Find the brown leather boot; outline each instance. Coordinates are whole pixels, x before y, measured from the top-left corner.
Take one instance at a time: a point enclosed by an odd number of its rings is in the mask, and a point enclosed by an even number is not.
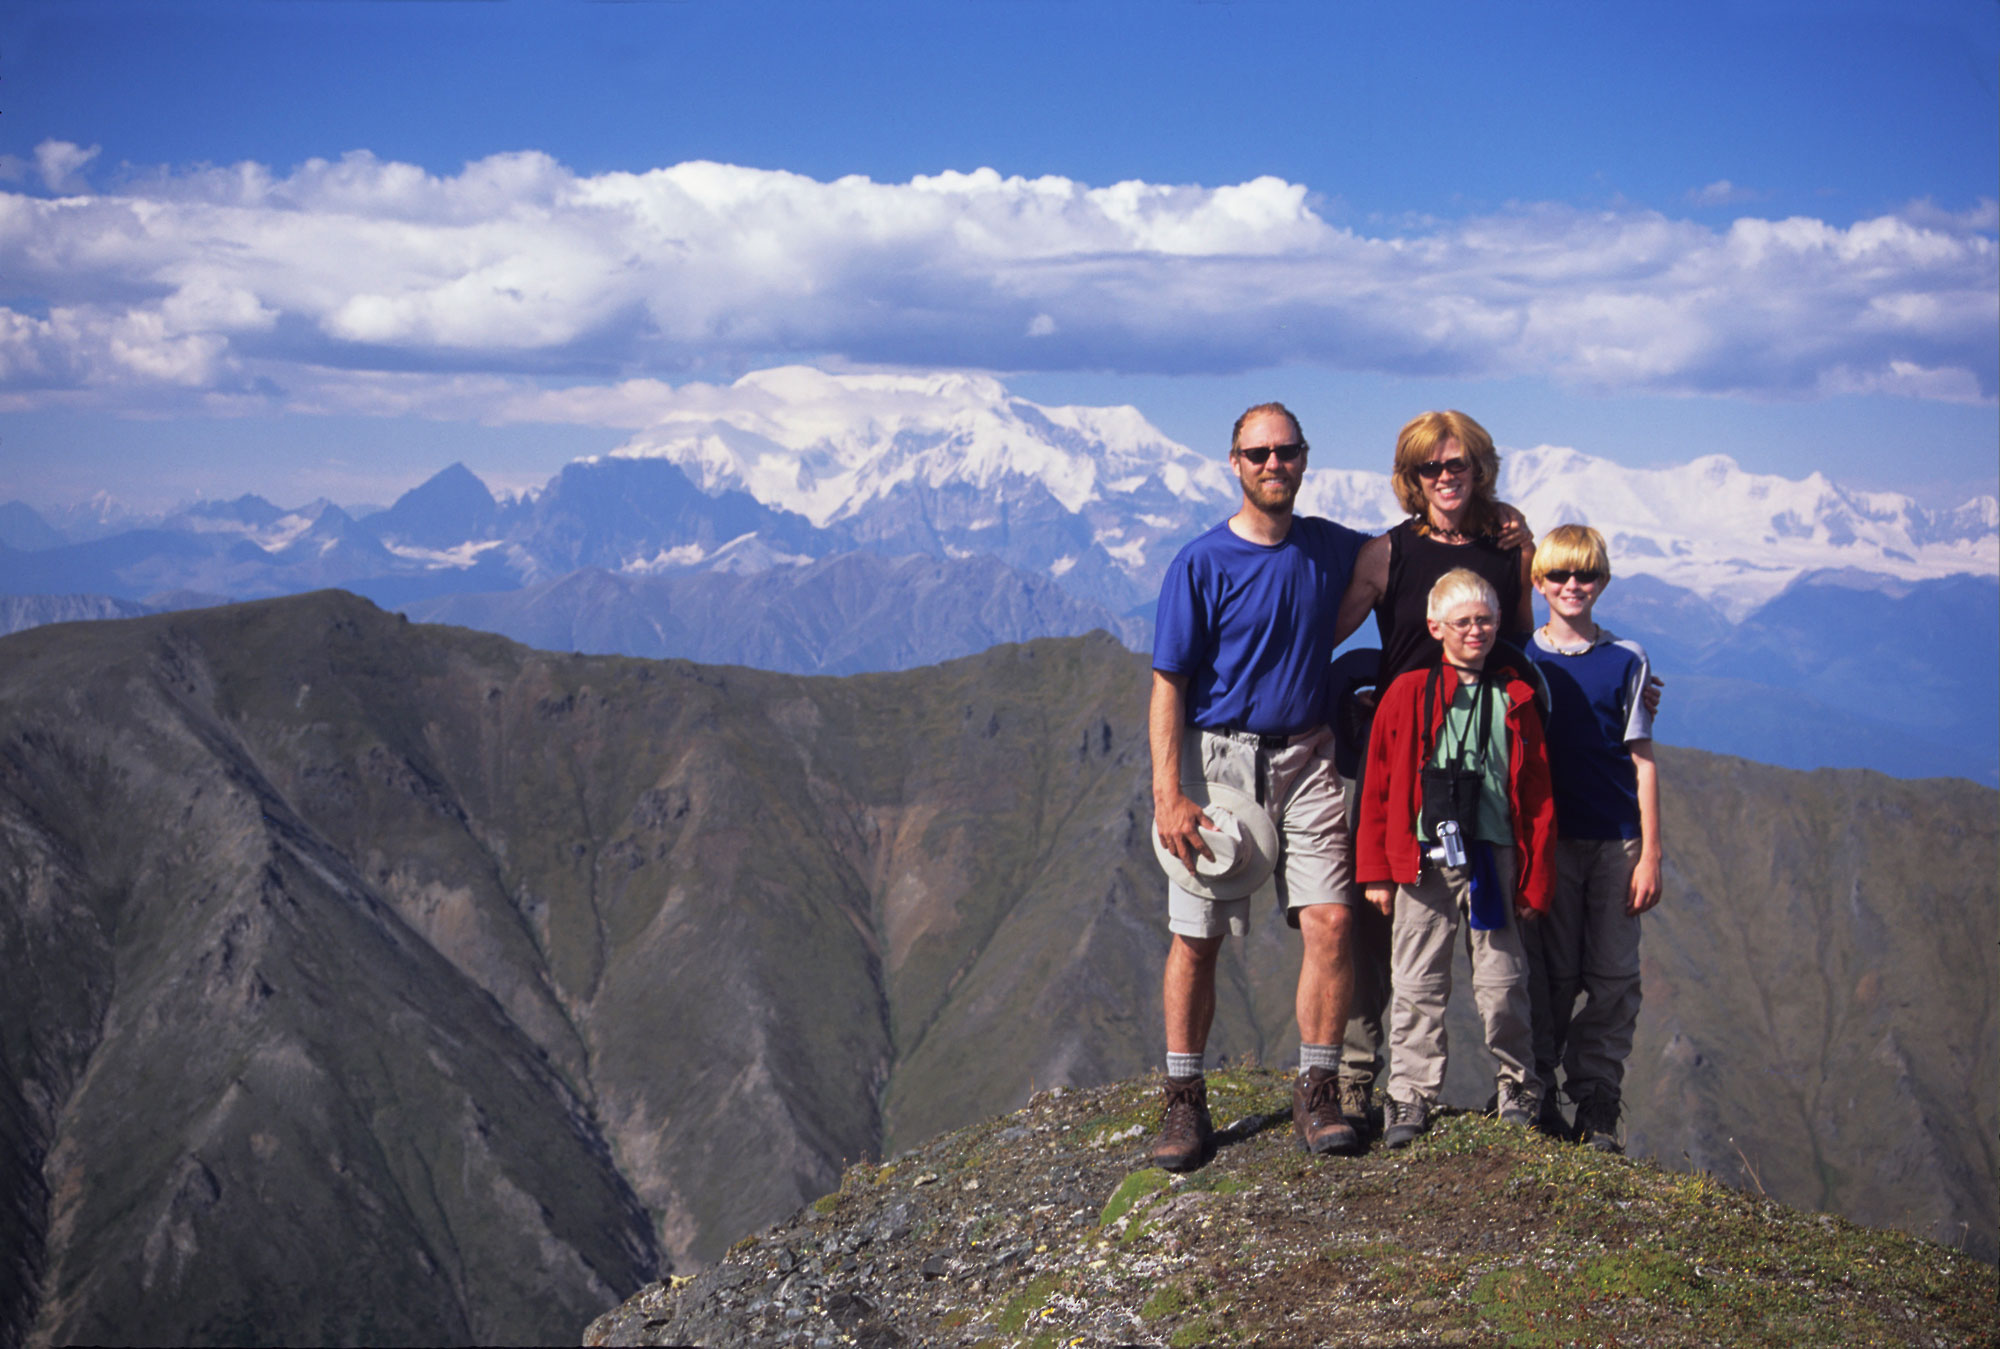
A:
[[[1357,1137],[1365,1141],[1373,1131],[1372,1106],[1373,1084],[1371,1080],[1344,1074],[1340,1078],[1338,1091],[1341,1114],[1356,1131]]]
[[[1317,1154],[1334,1153],[1351,1154],[1359,1150],[1360,1140],[1356,1130],[1344,1117],[1340,1109],[1338,1076],[1335,1070],[1313,1067],[1295,1077],[1293,1093],[1293,1115],[1295,1131],[1301,1145],[1307,1152]]]
[[[1164,1093],[1164,1117],[1161,1130],[1151,1150],[1154,1164],[1168,1171],[1183,1172],[1197,1169],[1209,1160],[1214,1151],[1213,1128],[1206,1100],[1205,1077],[1197,1075],[1189,1078],[1167,1077]]]

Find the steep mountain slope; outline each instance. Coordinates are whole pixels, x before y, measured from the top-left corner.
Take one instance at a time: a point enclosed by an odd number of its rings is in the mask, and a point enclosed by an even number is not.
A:
[[[36,629],[0,641],[0,1184],[16,1210],[0,1227],[0,1323],[51,1341],[146,1335],[190,1339],[554,1339],[653,1275],[662,1254],[686,1266],[832,1187],[842,1167],[1020,1103],[1032,1085],[1100,1082],[1147,1070],[1158,1054],[1161,880],[1148,843],[1143,661],[1105,637],[1038,642],[903,674],[816,680],[740,669],[538,653],[489,636],[413,624],[331,593],[103,624]],[[1843,771],[1801,775],[1685,751],[1663,754],[1671,888],[1647,939],[1648,997],[1630,1083],[1632,1141],[1669,1161],[1754,1169],[1770,1193],[1993,1249],[1995,1097],[1994,792]],[[1262,913],[1250,938],[1228,948],[1213,1051],[1287,1061],[1296,941]],[[1477,1052],[1458,1054],[1451,1089],[1462,1104],[1485,1098]]]
[[[51,623],[63,623],[139,616],[150,611],[146,606],[101,595],[42,595],[12,596],[0,595],[0,636]]]

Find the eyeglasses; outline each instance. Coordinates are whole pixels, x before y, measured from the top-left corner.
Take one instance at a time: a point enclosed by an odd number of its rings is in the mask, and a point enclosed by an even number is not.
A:
[[[1604,579],[1605,573],[1595,569],[1574,570],[1568,569],[1550,569],[1543,573],[1546,579],[1559,585],[1566,584],[1573,578],[1579,583],[1585,585],[1592,585]]]
[[[1262,466],[1270,455],[1275,455],[1279,462],[1289,464],[1307,452],[1307,445],[1301,441],[1268,447],[1240,448],[1235,451],[1246,459],[1254,466]]]
[[[1496,627],[1496,619],[1490,615],[1475,616],[1442,620],[1443,624],[1456,632],[1463,633],[1469,630],[1489,630]]]
[[[1472,466],[1469,460],[1461,457],[1442,461],[1427,461],[1416,466],[1417,474],[1428,481],[1445,474],[1456,476],[1469,472]]]

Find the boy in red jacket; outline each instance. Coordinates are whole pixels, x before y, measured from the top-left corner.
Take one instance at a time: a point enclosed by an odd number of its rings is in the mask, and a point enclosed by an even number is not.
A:
[[[1487,581],[1462,567],[1441,576],[1427,599],[1427,624],[1444,649],[1440,665],[1405,673],[1385,689],[1374,722],[1361,794],[1355,873],[1370,902],[1392,919],[1390,1065],[1383,1140],[1391,1148],[1403,1147],[1426,1130],[1445,1076],[1447,1047],[1443,1016],[1452,989],[1452,946],[1462,921],[1468,925],[1474,995],[1497,1068],[1501,1119],[1529,1127],[1539,1114],[1526,962],[1519,926],[1548,908],[1554,884],[1554,815],[1542,727],[1532,687],[1509,659],[1487,664],[1497,635],[1498,599]]]

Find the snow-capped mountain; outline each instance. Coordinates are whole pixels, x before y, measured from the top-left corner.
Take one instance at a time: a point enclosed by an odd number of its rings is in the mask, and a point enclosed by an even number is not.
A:
[[[1175,498],[1199,502],[1227,492],[1229,475],[1220,461],[1198,455],[1161,434],[1133,407],[1046,407],[1012,396],[997,379],[975,374],[838,375],[792,365],[745,375],[726,390],[712,389],[612,453],[621,458],[664,457],[676,463],[708,494],[736,488],[826,528],[910,484],[1004,490],[1012,479],[1036,480],[1068,511],[1077,514],[1096,501],[1135,493],[1153,479]]]
[[[802,366],[749,374],[727,388],[700,386],[667,418],[614,452],[616,458],[670,460],[710,496],[736,491],[880,551],[961,557],[984,552],[1056,578],[1074,592],[1123,610],[1145,600],[1178,546],[1228,513],[1238,496],[1223,458],[1202,455],[1169,439],[1133,408],[1045,407],[1011,395],[995,378],[973,375],[834,375]],[[1910,580],[2000,571],[2000,503],[1983,496],[1950,511],[1932,511],[1899,494],[1845,490],[1816,473],[1800,480],[1747,472],[1723,455],[1708,455],[1669,469],[1632,469],[1573,449],[1543,446],[1504,454],[1500,491],[1541,531],[1567,521],[1593,524],[1609,537],[1620,572],[1650,575],[1707,597],[1737,619],[1809,572],[1846,567]],[[1375,533],[1402,519],[1386,472],[1320,462],[1308,472],[1300,508]],[[657,571],[654,551],[622,564]]]
[[[1501,492],[1524,512],[1539,532],[1565,522],[1589,523],[1607,536],[1619,571],[1652,576],[1707,597],[1735,620],[1778,594],[1806,573],[1843,568],[1914,581],[1961,573],[1992,575],[2000,570],[2000,501],[1982,496],[1949,511],[1929,511],[1902,494],[1845,490],[1816,472],[1800,480],[1747,472],[1725,455],[1708,455],[1668,469],[1632,469],[1570,449],[1543,446],[1505,456]]]
[[[1143,609],[1176,549],[1233,510],[1238,491],[1223,458],[1178,445],[1132,408],[1048,407],[1012,395],[999,380],[979,375],[830,374],[803,366],[754,372],[727,386],[687,385],[656,424],[607,457],[572,462],[531,500],[498,502],[464,466],[452,465],[390,507],[357,522],[326,501],[288,510],[254,496],[184,507],[158,522],[153,538],[185,540],[142,566],[140,537],[17,554],[9,591],[43,590],[42,572],[85,571],[91,588],[136,599],[162,584],[252,595],[393,574],[396,596],[546,583],[587,565],[640,576],[703,568],[745,573],[806,563],[859,548],[887,556],[994,557],[1121,614]],[[1500,491],[1541,531],[1568,520],[1592,523],[1610,538],[1621,575],[1647,575],[1704,597],[1736,621],[1808,573],[1841,569],[1911,580],[2000,573],[2000,504],[1988,495],[1947,511],[1927,510],[1901,494],[1847,490],[1816,473],[1797,480],[1749,472],[1719,454],[1669,468],[1631,469],[1574,449],[1544,446],[1505,453]],[[1329,462],[1324,450],[1308,472],[1300,507],[1374,533],[1401,518],[1385,471]],[[17,538],[48,544],[24,506]],[[81,513],[97,529],[116,509],[102,500]]]
[[[1204,457],[1169,439],[1132,407],[1047,407],[1014,396],[996,379],[978,375],[834,375],[803,366],[748,374],[726,389],[697,385],[665,419],[613,452],[616,459],[668,459],[709,495],[736,490],[876,551],[962,558],[985,554],[1056,577],[1076,593],[1123,610],[1155,588],[1161,569],[1184,540],[1216,519],[1234,496],[1233,481],[1220,458]]]
[[[536,640],[597,643],[627,632],[645,653],[772,661],[781,646],[801,670],[972,654],[959,644],[1113,627],[1141,647],[1162,573],[1178,548],[1234,510],[1240,494],[1223,456],[1177,445],[1132,408],[1042,407],[979,375],[838,375],[792,367],[677,390],[665,416],[611,455],[569,463],[532,496],[496,500],[474,473],[454,464],[385,509],[357,520],[326,501],[288,510],[256,497],[193,505],[104,536],[110,502],[47,520],[15,502],[0,517],[0,595],[98,595],[157,604],[183,592],[243,599],[339,585],[396,608],[467,596],[449,612]],[[1675,677],[1683,720],[1675,739],[1805,767],[1855,762],[1899,773],[1952,773],[1996,782],[1991,636],[2000,590],[2000,504],[1990,495],[1938,512],[1897,494],[1846,490],[1817,473],[1797,480],[1749,472],[1717,454],[1668,468],[1633,469],[1566,447],[1505,451],[1500,489],[1541,533],[1564,521],[1589,522],[1610,537],[1621,582],[1606,598],[1607,623],[1646,642]],[[1309,468],[1299,508],[1375,533],[1402,518],[1384,464],[1347,465],[1321,448]]]

